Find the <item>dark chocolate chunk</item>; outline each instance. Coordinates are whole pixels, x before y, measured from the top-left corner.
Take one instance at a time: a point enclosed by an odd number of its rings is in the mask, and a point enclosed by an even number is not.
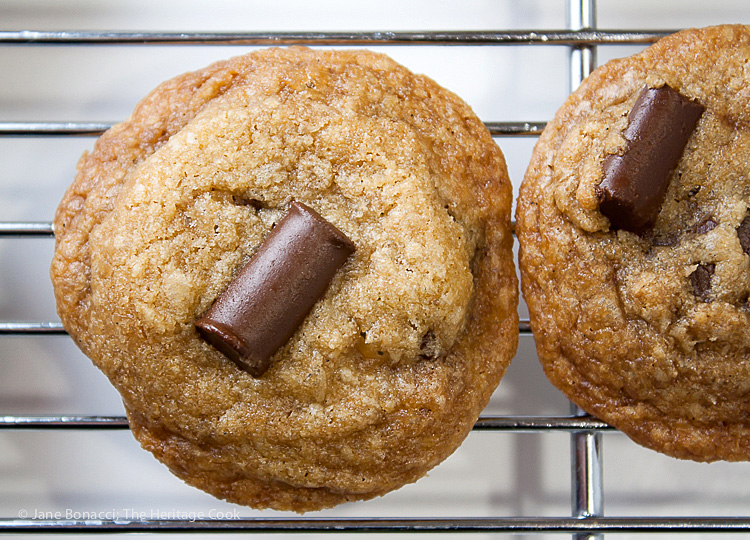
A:
[[[649,237],[648,240],[652,246],[661,247],[670,247],[678,244],[680,239],[679,235],[672,233],[673,234],[668,234]]]
[[[703,216],[698,218],[697,222],[683,229],[670,229],[666,231],[656,231],[652,229],[643,234],[643,238],[647,240],[652,246],[663,247],[673,246],[678,244],[684,235],[700,235],[705,234],[716,228],[718,224],[712,216]]]
[[[700,235],[708,232],[714,229],[718,225],[714,219],[710,216],[705,216],[696,223],[694,229],[695,233]]]
[[[736,230],[742,250],[746,254],[750,253],[750,214],[748,214],[742,221]]]
[[[240,195],[232,195],[233,203],[239,206],[248,206],[252,207],[256,211],[260,210],[264,208],[264,203],[257,199],[251,197],[247,197]]]
[[[715,270],[715,263],[700,263],[696,269],[691,273],[689,277],[693,293],[698,299],[704,302],[708,302],[711,288],[711,280]]]
[[[424,358],[438,358],[440,355],[440,345],[435,334],[432,330],[429,330],[423,335],[420,346],[420,356]]]
[[[316,303],[324,294],[335,274],[356,248],[344,234],[314,211],[302,204],[293,201],[287,214],[273,229],[256,252],[204,315],[195,322],[196,328],[207,341],[255,377],[262,375],[269,367],[273,354],[288,341]]]
[[[628,118],[628,125],[623,134],[628,142],[623,155],[609,155],[604,162],[604,179],[598,187],[600,210],[610,221],[612,228],[639,233],[652,227],[664,201],[671,172],[675,169],[704,109],[701,104],[682,95],[667,85],[657,89],[646,88],[641,92]]]

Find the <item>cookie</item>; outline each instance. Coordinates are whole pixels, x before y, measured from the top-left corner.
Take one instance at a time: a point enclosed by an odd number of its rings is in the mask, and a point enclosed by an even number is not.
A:
[[[51,273],[60,317],[71,336],[121,393],[134,436],[184,481],[226,500],[250,506],[302,512],[378,496],[418,479],[453,452],[466,437],[509,364],[517,343],[517,286],[510,228],[511,190],[503,155],[482,123],[464,102],[426,77],[413,74],[385,56],[363,51],[320,51],[292,48],[255,51],[164,82],[142,101],[128,119],[109,130],[79,162],[78,173],[59,206],[54,221],[56,244]],[[302,207],[343,235],[353,246],[332,271],[296,329],[256,361],[226,342],[200,319],[223,322],[227,309],[209,310],[290,213]]]
[[[640,444],[675,457],[701,461],[750,459],[750,235],[750,27],[720,26],[681,31],[631,57],[612,61],[597,69],[564,103],[538,141],[520,190],[517,213],[522,289],[527,302],[540,360],[549,379],[580,407],[616,427]]]

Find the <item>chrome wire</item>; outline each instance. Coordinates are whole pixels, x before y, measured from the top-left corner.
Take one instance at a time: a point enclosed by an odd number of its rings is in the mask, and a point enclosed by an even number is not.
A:
[[[570,446],[571,462],[571,508],[573,516],[582,519],[599,518],[603,513],[602,448],[601,434],[590,431],[574,431],[571,436]],[[572,93],[596,67],[596,46],[592,44],[576,44],[570,48],[569,59],[569,89]],[[594,31],[596,24],[596,7],[595,0],[567,0],[568,14],[568,24],[572,31]],[[597,532],[576,532],[573,536],[574,540],[598,540],[604,537]],[[585,412],[571,403],[571,411],[574,416],[586,416]]]
[[[67,334],[61,323],[56,321],[52,322],[33,322],[11,321],[0,321],[0,335],[63,335]],[[519,332],[524,335],[531,335],[531,329],[529,319],[521,319],[519,322]]]
[[[542,432],[568,432],[591,431],[601,432],[616,431],[611,426],[591,416],[502,416],[482,415],[472,428],[476,431],[519,432],[529,433]],[[78,415],[74,416],[54,415],[34,416],[6,415],[0,417],[0,430],[30,430],[59,429],[92,430],[128,429],[127,419],[123,416],[112,416]]]
[[[22,416],[6,415],[0,417],[0,430],[18,430],[31,429],[35,430],[44,429],[72,429],[79,430],[102,429],[128,429],[129,427],[127,420],[124,416],[86,416],[82,415],[74,416]]]
[[[24,122],[2,121],[0,124],[0,136],[99,136],[113,125],[112,123],[96,122]]]
[[[399,32],[384,31],[364,32],[121,32],[61,31],[0,31],[0,45],[256,45],[310,45],[323,46],[346,45],[524,45],[565,45],[650,44],[676,30],[612,30],[574,29],[570,30],[466,31]]]
[[[334,519],[294,518],[277,519],[261,518],[219,519],[163,519],[143,520],[121,519],[112,520],[86,519],[53,520],[45,519],[0,519],[0,533],[5,532],[131,533],[142,532],[246,532],[369,533],[414,533],[479,532],[502,534],[566,533],[581,534],[614,533],[689,533],[746,532],[750,527],[750,518],[718,517],[697,518],[687,517],[660,517],[656,518],[636,517],[600,517],[583,520],[563,517],[545,517],[529,518],[511,517],[505,518],[341,518]]]
[[[27,322],[5,321],[0,321],[0,335],[66,335],[67,333],[60,322]]]
[[[0,136],[32,137],[69,136],[99,136],[112,126],[112,122],[0,122]],[[511,137],[516,136],[539,136],[545,127],[545,122],[527,122],[484,122],[487,128],[493,136]]]
[[[54,237],[54,232],[53,224],[50,222],[0,222],[0,237],[7,236],[32,237]]]

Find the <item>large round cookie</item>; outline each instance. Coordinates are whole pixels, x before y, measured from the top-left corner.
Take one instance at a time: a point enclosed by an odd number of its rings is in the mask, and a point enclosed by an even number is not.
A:
[[[540,137],[521,188],[517,211],[522,289],[528,303],[539,356],[549,378],[577,405],[615,426],[639,443],[675,457],[702,460],[750,460],[750,218],[750,29],[741,25],[687,30],[665,38],[639,54],[600,66],[569,98]],[[658,89],[666,86],[704,109],[673,171],[667,176],[667,191],[653,224],[628,228],[627,223],[614,226],[600,205],[609,155],[624,156],[634,144],[624,136],[637,98],[645,88]]]
[[[82,156],[77,177],[63,199],[55,218],[56,247],[51,272],[61,319],[75,341],[121,392],[134,436],[180,478],[219,497],[255,507],[307,511],[376,496],[416,480],[455,450],[467,435],[507,367],[517,343],[517,289],[510,229],[511,190],[502,154],[483,125],[465,103],[424,76],[416,76],[384,56],[362,51],[336,52],[295,48],[263,50],[166,81],[140,103],[130,118],[102,135],[91,154]],[[349,237],[357,249],[334,278],[327,291],[261,377],[252,377],[198,336],[194,325],[294,201],[308,205]]]

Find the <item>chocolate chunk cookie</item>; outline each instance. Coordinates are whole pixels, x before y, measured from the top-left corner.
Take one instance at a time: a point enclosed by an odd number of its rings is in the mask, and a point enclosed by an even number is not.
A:
[[[51,271],[60,317],[72,337],[121,393],[133,433],[141,444],[189,484],[236,503],[302,512],[380,495],[416,480],[454,451],[467,435],[510,362],[517,342],[517,289],[510,228],[511,189],[503,156],[484,126],[465,103],[424,76],[417,76],[384,56],[364,51],[319,51],[293,48],[257,51],[167,81],[145,98],[126,121],[111,128],[80,161],[77,176],[54,217],[56,245]],[[270,332],[284,336],[254,360],[251,342],[263,342],[257,328],[214,329],[234,318],[226,305],[260,295],[265,310],[284,298],[283,314],[298,297],[270,286],[263,267],[274,265],[294,234],[271,234],[295,211],[331,227],[321,237],[349,247],[321,279],[296,328],[278,330],[278,317],[268,317]],[[278,283],[305,283],[294,276],[309,255],[312,268],[338,250],[317,252],[317,241],[301,241],[303,259],[280,256],[292,273]],[[267,251],[257,282],[238,276],[257,252]],[[209,312],[223,292],[242,290]]]
[[[564,104],[539,140],[521,188],[517,211],[522,287],[528,303],[539,355],[548,376],[574,403],[625,432],[636,442],[672,456],[702,461],[750,459],[750,171],[750,27],[731,25],[681,31],[628,58],[613,61],[597,69]]]

